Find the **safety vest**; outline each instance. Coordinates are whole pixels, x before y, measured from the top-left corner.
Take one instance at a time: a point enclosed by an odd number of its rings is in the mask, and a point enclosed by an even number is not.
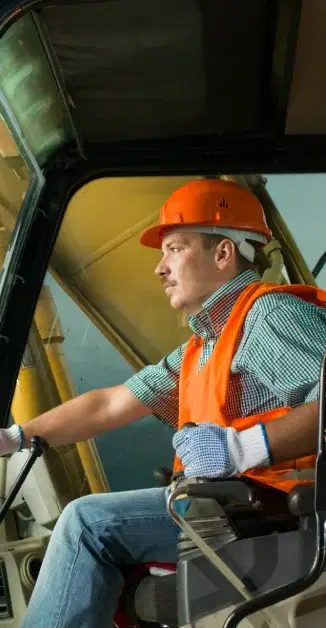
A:
[[[182,429],[183,424],[189,421],[197,423],[208,421],[226,427],[232,427],[239,431],[250,428],[259,422],[267,423],[284,415],[291,411],[292,407],[284,407],[271,410],[260,414],[230,419],[225,414],[231,371],[231,364],[237,348],[245,319],[255,300],[270,292],[285,292],[290,293],[314,304],[326,307],[326,291],[307,285],[289,285],[279,286],[273,283],[253,282],[247,286],[235,302],[223,331],[210,357],[198,372],[198,365],[202,351],[203,339],[192,336],[185,348],[181,369],[179,387],[179,416],[178,429]],[[301,481],[297,479],[286,479],[282,477],[287,473],[294,470],[311,469],[315,466],[316,456],[313,455],[290,460],[267,467],[262,467],[247,471],[244,475],[256,481],[279,489],[288,492]],[[183,470],[182,462],[176,457],[174,464],[174,472]]]

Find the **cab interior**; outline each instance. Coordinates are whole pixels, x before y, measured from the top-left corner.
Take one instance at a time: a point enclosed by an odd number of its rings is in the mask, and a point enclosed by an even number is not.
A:
[[[317,0],[150,0],[47,0],[5,1],[0,8],[0,241],[2,269],[0,279],[0,427],[27,419],[76,395],[64,362],[64,336],[51,291],[44,282],[48,272],[64,292],[135,371],[158,360],[189,337],[189,328],[171,311],[152,273],[158,253],[138,248],[139,233],[157,220],[161,205],[175,188],[194,177],[221,177],[247,184],[262,202],[274,241],[260,253],[259,263],[262,275],[270,281],[315,284],[316,280],[265,185],[270,174],[324,173],[326,157],[325,7]],[[305,490],[290,496],[284,513],[269,505],[259,487],[237,482],[218,482],[191,490],[195,509],[188,523],[204,542],[201,549],[181,526],[178,565],[140,566],[136,587],[127,579],[128,584],[116,620],[117,627],[159,625],[238,626],[301,628],[324,625],[326,616],[325,561],[325,411],[321,394],[317,467]],[[91,441],[47,452],[36,464],[1,527],[0,566],[4,598],[0,626],[19,628],[52,528],[66,504],[80,495],[111,490],[95,442]],[[2,499],[7,496],[29,452],[22,458],[1,459]],[[22,538],[15,522],[17,513],[31,518],[34,527]],[[168,471],[157,469],[152,483],[166,483]],[[198,507],[205,501],[204,516]],[[320,384],[324,386],[323,364]]]

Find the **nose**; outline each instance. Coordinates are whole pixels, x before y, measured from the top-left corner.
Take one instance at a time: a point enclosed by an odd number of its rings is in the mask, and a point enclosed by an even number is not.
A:
[[[163,277],[169,274],[171,272],[170,271],[164,257],[162,257],[162,258],[155,269],[154,273],[158,276]]]

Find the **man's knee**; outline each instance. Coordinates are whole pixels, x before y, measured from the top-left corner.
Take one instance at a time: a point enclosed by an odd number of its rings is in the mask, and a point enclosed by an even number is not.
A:
[[[88,515],[91,511],[92,507],[92,499],[95,495],[87,495],[71,501],[63,510],[57,522],[54,530],[57,535],[59,533],[68,534],[69,532],[80,533],[84,527],[88,525]]]

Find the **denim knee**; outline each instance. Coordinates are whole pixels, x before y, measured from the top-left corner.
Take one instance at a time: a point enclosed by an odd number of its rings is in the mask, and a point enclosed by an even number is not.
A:
[[[59,517],[58,521],[57,521],[53,531],[53,535],[57,536],[58,534],[63,535],[67,538],[72,535],[79,537],[83,529],[88,524],[86,514],[89,510],[89,502],[93,495],[88,495],[76,499],[67,504]]]

